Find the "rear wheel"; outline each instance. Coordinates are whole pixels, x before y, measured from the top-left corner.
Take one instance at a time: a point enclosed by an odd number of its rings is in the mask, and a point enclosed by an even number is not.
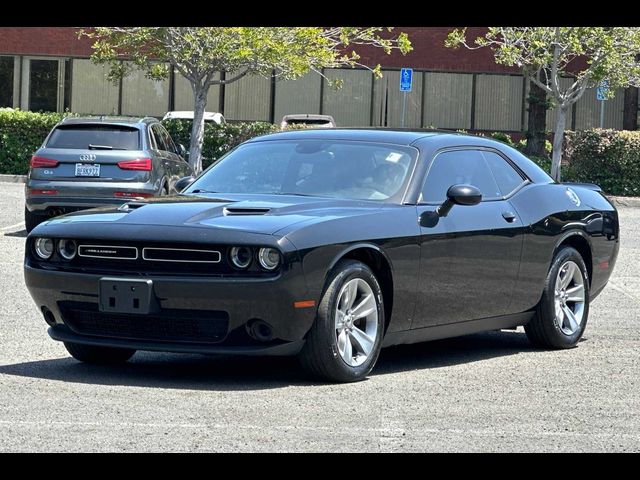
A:
[[[352,260],[343,260],[338,263],[331,274],[327,287],[319,305],[316,319],[307,337],[305,345],[299,356],[301,363],[305,369],[314,375],[326,380],[341,382],[352,382],[364,379],[374,366],[379,355],[383,335],[384,321],[383,299],[381,289],[375,276],[368,266],[360,262]]]
[[[131,349],[104,347],[68,342],[64,342],[65,347],[71,356],[77,360],[85,363],[100,364],[114,364],[125,363],[135,354],[136,350]]]
[[[537,307],[535,316],[525,327],[526,334],[531,342],[536,346],[555,349],[572,348],[578,343],[584,332],[587,322],[589,310],[589,281],[587,268],[582,257],[578,251],[570,247],[564,247],[557,252],[546,280],[543,295]]]
[[[35,214],[29,211],[25,205],[25,211],[24,215],[25,223],[25,227],[28,234],[38,225],[48,218],[47,217],[40,215]]]

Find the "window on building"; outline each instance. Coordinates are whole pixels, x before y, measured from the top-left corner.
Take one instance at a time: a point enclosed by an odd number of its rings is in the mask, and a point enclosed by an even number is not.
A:
[[[58,110],[57,106],[58,102],[58,76],[59,64],[58,60],[30,60],[29,91],[29,110],[34,111],[47,111],[54,112]]]
[[[70,59],[66,59],[64,62],[64,91],[63,110],[71,110],[71,96],[72,68],[72,64]]]
[[[0,59],[0,107],[13,107],[13,97],[14,75],[14,57],[1,56]]]

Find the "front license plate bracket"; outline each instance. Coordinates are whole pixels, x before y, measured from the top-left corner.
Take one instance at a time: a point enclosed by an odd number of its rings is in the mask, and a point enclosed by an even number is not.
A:
[[[109,278],[105,277],[100,279],[99,306],[99,311],[104,312],[145,315],[157,311],[159,308],[157,299],[153,291],[153,280]]]

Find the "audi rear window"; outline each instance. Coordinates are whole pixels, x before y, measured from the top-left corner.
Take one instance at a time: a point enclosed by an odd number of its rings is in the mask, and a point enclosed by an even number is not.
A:
[[[89,125],[60,126],[55,129],[49,139],[46,146],[48,148],[68,149],[115,150],[140,150],[140,134],[138,129],[124,126],[104,125]]]

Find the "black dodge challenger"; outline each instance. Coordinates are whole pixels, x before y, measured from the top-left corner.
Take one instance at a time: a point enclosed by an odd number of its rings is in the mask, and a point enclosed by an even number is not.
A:
[[[571,348],[578,343],[586,327],[590,302],[603,290],[613,270],[619,247],[618,212],[595,185],[555,183],[546,173],[519,152],[503,144],[484,138],[443,132],[360,129],[327,129],[281,133],[255,138],[234,149],[196,179],[184,178],[182,195],[138,201],[61,216],[39,225],[26,239],[25,281],[53,339],[62,341],[73,358],[87,362],[125,362],[138,350],[265,355],[298,355],[304,367],[324,379],[347,382],[362,379],[372,370],[382,347],[522,326],[533,344],[545,348]]]

